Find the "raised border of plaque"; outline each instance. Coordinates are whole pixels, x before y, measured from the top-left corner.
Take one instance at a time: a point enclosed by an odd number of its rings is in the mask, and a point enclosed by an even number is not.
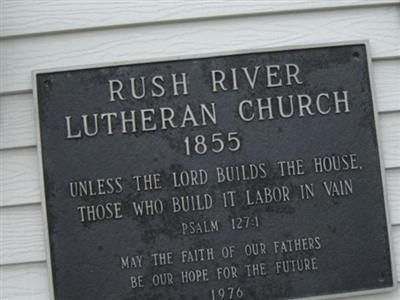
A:
[[[244,54],[253,54],[286,51],[304,50],[320,48],[326,48],[342,46],[353,46],[360,45],[365,47],[367,56],[368,79],[372,96],[376,135],[378,145],[380,166],[386,218],[387,230],[389,241],[390,258],[393,286],[383,288],[333,294],[326,294],[307,297],[295,298],[278,298],[282,299],[320,300],[329,299],[334,299],[343,297],[360,296],[388,292],[397,288],[397,275],[395,267],[395,260],[392,242],[391,227],[388,205],[381,143],[379,125],[377,121],[376,98],[371,70],[372,62],[370,55],[369,45],[369,41],[363,40],[357,40],[335,43],[328,43],[305,45],[297,45],[285,47],[250,49],[244,49],[233,51],[212,52],[190,55],[164,56],[166,57],[124,61],[119,61],[112,63],[104,63],[83,65],[61,68],[52,68],[33,71],[33,92],[35,105],[37,142],[38,156],[40,175],[41,202],[44,219],[44,225],[46,249],[46,258],[49,280],[50,296],[52,300],[56,300],[54,290],[53,272],[50,247],[50,241],[48,225],[48,216],[45,193],[43,157],[40,124],[39,105],[37,86],[37,76],[46,73],[54,73],[68,71],[77,71],[91,69],[114,67],[119,67],[140,64],[146,64],[168,62],[172,63],[184,60],[225,57]]]

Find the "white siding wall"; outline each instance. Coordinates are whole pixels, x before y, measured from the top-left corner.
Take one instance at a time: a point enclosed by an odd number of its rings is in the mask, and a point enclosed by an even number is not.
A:
[[[356,40],[370,40],[373,63],[372,67],[376,90],[387,182],[395,254],[399,273],[400,269],[400,0],[286,0],[244,1],[234,0],[160,0],[145,1],[141,0],[100,1],[0,0],[1,27],[0,32],[0,268],[0,300],[48,300],[49,295],[41,204],[36,147],[31,71],[38,69],[96,63],[103,63],[210,52]],[[353,299],[388,300],[400,299],[400,289],[393,293]]]

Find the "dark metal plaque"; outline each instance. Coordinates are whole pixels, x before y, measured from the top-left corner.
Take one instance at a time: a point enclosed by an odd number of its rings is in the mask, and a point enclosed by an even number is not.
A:
[[[41,152],[51,271],[55,300],[116,299],[172,299],[176,300],[281,299],[350,295],[388,290],[394,286],[383,185],[366,45],[353,44],[235,54],[73,70],[42,71],[35,74],[38,104]]]

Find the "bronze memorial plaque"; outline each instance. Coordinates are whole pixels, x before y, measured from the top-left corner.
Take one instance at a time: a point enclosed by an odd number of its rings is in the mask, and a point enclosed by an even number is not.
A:
[[[94,66],[63,70],[48,70],[35,73],[41,162],[53,300],[165,300],[223,300],[321,298],[362,294],[390,290],[395,284],[391,255],[378,136],[366,43],[252,51],[106,66]]]

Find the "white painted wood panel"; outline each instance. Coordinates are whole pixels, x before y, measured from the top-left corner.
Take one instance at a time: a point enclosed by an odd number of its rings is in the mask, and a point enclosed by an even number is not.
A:
[[[395,60],[390,60],[375,62],[372,64],[373,78],[376,96],[377,106],[379,112],[389,111],[400,110],[400,59]],[[400,44],[400,37],[399,42]]]
[[[171,56],[190,55],[204,53],[285,46],[291,45],[323,43],[365,39],[370,40],[372,57],[400,56],[400,6],[383,7],[296,13],[283,16],[279,15],[244,17],[190,22],[184,25],[177,23],[135,27],[118,28],[84,32],[76,32],[53,35],[36,36],[2,40],[0,44],[0,64],[2,68],[0,74],[0,93],[9,93],[32,88],[31,70],[99,63],[122,62],[128,60],[148,60]]]
[[[395,169],[389,169],[385,170],[386,184],[386,189],[388,200],[389,207],[388,205],[391,224],[400,225],[400,168]]]
[[[36,144],[35,112],[34,105],[33,94],[23,93],[22,94],[12,95],[0,97],[0,149],[32,146]]]
[[[45,248],[44,229],[41,205],[37,204],[35,205],[31,205],[2,208],[0,210],[0,265],[17,263],[43,261],[46,259]]]
[[[28,148],[24,148],[0,151],[0,206],[10,206],[23,205],[35,203],[40,203],[40,190],[38,162],[38,155],[35,147]]]
[[[63,31],[91,29],[93,28],[148,24],[148,23],[173,22],[203,18],[220,18],[235,15],[278,13],[314,9],[329,9],[341,7],[354,7],[382,5],[399,3],[399,0],[275,0],[190,0],[157,0],[157,2],[142,0],[121,0],[117,1],[101,0],[92,1],[68,0],[42,0],[38,1],[28,0],[2,0],[2,25],[0,31],[0,37],[5,37],[43,33],[51,33]]]
[[[3,300],[50,300],[47,268],[46,263],[42,262],[38,263],[21,264],[10,266],[0,266],[0,298]]]
[[[394,168],[400,166],[400,112],[393,113],[385,113],[378,116],[379,129],[380,133],[380,142],[381,142],[384,164],[386,168]]]
[[[1,299],[14,300],[49,300],[48,289],[48,282],[47,267],[45,262],[39,262],[35,263],[30,263],[14,265],[0,266],[0,272],[2,279],[0,282],[0,290],[3,294]],[[348,298],[342,298],[342,300],[396,300],[400,299],[400,288],[397,288],[396,290],[390,293],[378,294],[374,295]],[[396,252],[397,270],[400,270],[400,226],[395,226],[393,229],[393,240],[396,247]]]

